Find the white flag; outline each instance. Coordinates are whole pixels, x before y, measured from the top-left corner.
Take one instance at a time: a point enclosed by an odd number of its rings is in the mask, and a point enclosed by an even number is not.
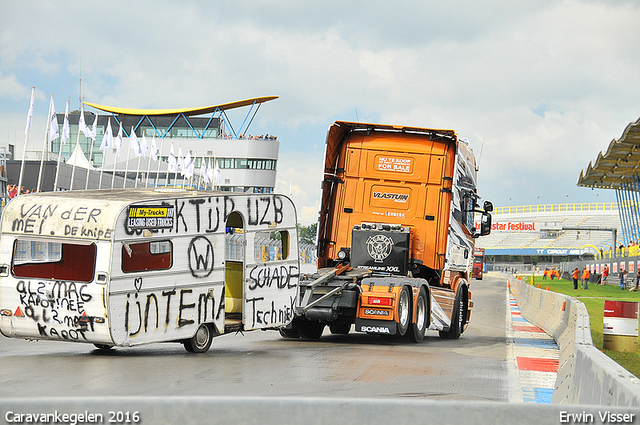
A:
[[[183,173],[185,166],[184,160],[184,156],[180,145],[179,149],[178,156],[177,160],[178,166]]]
[[[140,156],[140,145],[137,136],[132,126],[132,131],[130,137],[130,142],[131,150],[134,152],[136,156]]]
[[[66,144],[66,142],[70,137],[69,115],[69,100],[67,100],[63,127],[62,136],[62,144]]]
[[[84,114],[84,110],[81,110],[80,114],[79,125],[78,123],[79,128],[79,132],[80,131],[83,133],[85,137],[91,137],[91,131],[87,126],[85,122]]]
[[[49,134],[49,142],[53,141],[59,137],[59,124],[58,122],[54,104],[53,96],[52,94],[50,102],[50,109],[51,113],[50,117]]]
[[[214,173],[214,183],[220,186],[221,184],[222,179],[220,169],[218,165],[218,161],[216,159],[216,165]]]
[[[214,182],[214,171],[212,165],[212,161],[210,160],[207,166],[207,178],[209,182],[213,184]]]
[[[34,102],[34,89],[32,89],[32,92],[30,101],[30,105],[28,113],[26,125],[25,130],[25,136],[30,131],[33,114]]]
[[[143,130],[142,139],[140,143],[140,156],[146,158],[149,150],[148,144],[146,140],[145,132]]]
[[[105,151],[105,150],[113,147],[113,136],[111,127],[110,122],[110,118],[109,116],[108,124],[103,137],[102,142],[99,148],[101,151]]]
[[[209,178],[207,173],[207,169],[204,156],[203,154],[202,158],[202,162],[200,170],[200,174],[203,179],[204,179],[205,184],[210,183]]]
[[[186,156],[183,161],[184,165],[184,168],[187,169],[191,166],[192,160],[191,153],[190,155],[190,150],[189,148]]]
[[[191,179],[192,175],[193,176],[195,161],[189,161],[189,162],[186,166],[184,171],[184,175],[187,179]]]
[[[88,137],[92,138],[95,142],[97,134],[98,115],[99,114],[95,114],[94,123],[93,121],[92,127],[90,131],[90,135]]]
[[[152,141],[150,149],[150,155],[154,162],[158,160],[158,151],[156,143],[155,134],[152,138]]]
[[[116,138],[114,142],[115,146],[117,150],[116,155],[118,159],[120,155],[120,151],[123,139],[123,133],[122,122],[120,122],[119,130]]]
[[[176,172],[177,170],[177,162],[174,151],[173,142],[171,142],[171,147],[169,157],[168,156],[169,167],[168,171],[171,172]]]

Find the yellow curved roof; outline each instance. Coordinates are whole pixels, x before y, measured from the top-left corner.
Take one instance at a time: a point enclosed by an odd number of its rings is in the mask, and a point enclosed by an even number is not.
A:
[[[193,108],[163,109],[140,109],[116,107],[101,105],[88,102],[82,102],[86,105],[106,112],[117,114],[141,116],[176,115],[181,114],[188,116],[201,115],[215,112],[217,110],[227,110],[246,106],[250,106],[256,103],[262,103],[279,98],[277,96],[264,96],[222,104],[210,106]]]

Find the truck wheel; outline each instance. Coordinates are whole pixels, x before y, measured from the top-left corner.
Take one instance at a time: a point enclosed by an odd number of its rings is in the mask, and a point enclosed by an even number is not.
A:
[[[212,341],[213,337],[213,333],[210,325],[206,324],[201,324],[193,337],[183,341],[183,344],[186,350],[191,353],[205,353],[210,348]]]
[[[299,331],[301,337],[305,339],[316,340],[320,339],[324,330],[325,325],[320,322],[315,322],[307,321],[304,325],[300,327]]]
[[[460,290],[456,296],[454,308],[455,308],[450,329],[447,331],[440,331],[439,334],[441,338],[452,339],[457,339],[461,336],[465,323],[467,310],[467,306],[463,295],[464,289],[460,289]]]
[[[424,287],[422,287],[419,292],[416,304],[416,309],[415,313],[416,317],[416,321],[411,324],[410,331],[407,335],[411,340],[417,343],[421,342],[424,338],[427,325],[429,318],[427,295]]]
[[[330,331],[332,334],[336,334],[345,335],[349,334],[351,326],[351,323],[345,322],[341,322],[339,323],[334,323],[329,326]]]
[[[397,333],[399,336],[403,336],[407,333],[411,320],[411,308],[412,298],[409,290],[407,287],[403,287],[398,298],[398,305],[397,312],[398,310],[397,325]]]
[[[300,334],[298,330],[296,329],[289,329],[280,327],[279,330],[280,335],[284,338],[299,338]]]

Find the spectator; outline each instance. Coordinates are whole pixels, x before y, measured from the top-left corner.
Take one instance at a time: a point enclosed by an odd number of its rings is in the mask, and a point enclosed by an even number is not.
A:
[[[623,290],[625,289],[625,278],[627,273],[624,269],[624,267],[621,267],[619,274],[618,272],[620,289]]]
[[[583,270],[582,279],[582,284],[585,290],[588,290],[588,283],[590,275],[588,268],[585,266]]]

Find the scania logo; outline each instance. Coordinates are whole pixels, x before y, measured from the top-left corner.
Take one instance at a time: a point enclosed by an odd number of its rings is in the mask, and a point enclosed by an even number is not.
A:
[[[365,309],[364,312],[367,315],[372,315],[389,316],[389,311],[383,310]]]
[[[371,326],[361,326],[360,332],[378,333],[382,333],[389,334],[391,333],[389,329],[385,327]]]
[[[366,245],[367,251],[371,258],[376,262],[381,262],[385,259],[391,254],[393,246],[393,240],[383,234],[379,234],[370,236],[366,241]]]
[[[405,194],[388,193],[382,192],[373,192],[373,198],[380,199],[388,199],[398,203],[405,203],[408,201],[409,195]]]

